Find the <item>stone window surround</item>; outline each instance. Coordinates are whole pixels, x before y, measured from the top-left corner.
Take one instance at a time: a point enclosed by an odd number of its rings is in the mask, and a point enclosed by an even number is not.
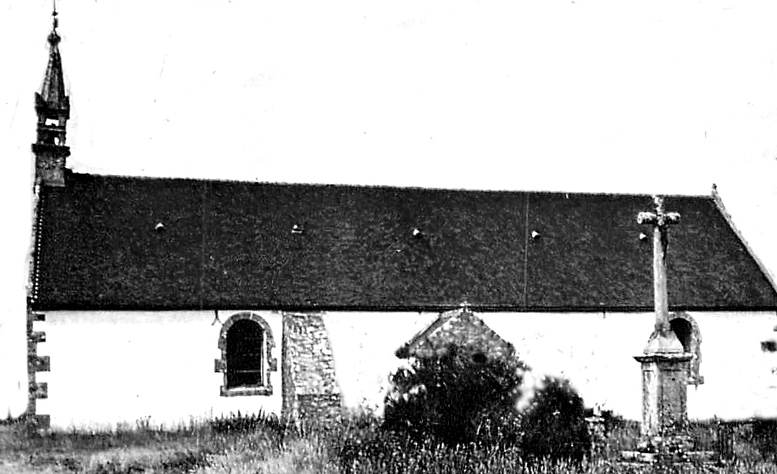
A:
[[[271,372],[277,371],[277,360],[272,357],[272,351],[275,346],[272,330],[267,322],[258,314],[250,312],[241,312],[230,316],[222,325],[218,341],[218,347],[221,352],[221,358],[215,360],[215,372],[223,372],[223,384],[220,388],[220,395],[225,397],[240,396],[252,396],[256,395],[267,396],[272,395],[273,391],[271,379]],[[262,384],[256,386],[228,388],[227,379],[227,334],[232,325],[239,320],[250,320],[260,325],[264,336],[263,341],[266,356],[262,358],[263,373]]]
[[[668,318],[669,322],[676,319],[681,319],[689,323],[691,327],[690,353],[693,355],[689,365],[688,384],[696,386],[700,385],[704,383],[704,377],[700,374],[701,352],[701,344],[702,340],[700,331],[697,323],[691,315],[683,311],[670,313]]]

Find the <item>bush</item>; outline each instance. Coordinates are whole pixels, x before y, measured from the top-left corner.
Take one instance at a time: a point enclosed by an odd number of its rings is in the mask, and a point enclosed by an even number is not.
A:
[[[590,439],[586,425],[583,401],[566,380],[546,378],[544,386],[537,391],[528,408],[521,412],[516,409],[524,372],[529,368],[519,360],[490,359],[472,356],[465,348],[450,346],[444,355],[437,358],[417,359],[410,368],[398,370],[392,377],[393,390],[386,398],[383,428],[393,432],[404,432],[417,441],[439,441],[451,446],[472,443],[482,446],[518,446],[525,457],[580,460],[590,453]]]
[[[524,434],[521,441],[521,448],[524,455],[537,458],[546,457],[557,459],[570,459],[578,461],[590,453],[591,443],[585,420],[585,411],[583,401],[566,380],[554,378],[546,378],[544,387],[537,391],[530,405],[525,412],[523,418]]]
[[[488,444],[504,443],[511,444],[517,443],[520,425],[515,407],[520,394],[520,387],[526,366],[516,360],[488,359],[479,354],[473,357],[465,350],[456,346],[450,346],[445,355],[437,358],[417,359],[410,369],[399,369],[392,377],[393,391],[386,397],[384,427],[392,431],[406,432],[413,438],[422,440],[431,437],[450,445],[476,442]]]

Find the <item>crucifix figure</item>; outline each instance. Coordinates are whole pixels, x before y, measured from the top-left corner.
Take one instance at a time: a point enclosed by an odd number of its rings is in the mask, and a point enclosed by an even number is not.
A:
[[[668,303],[666,257],[668,242],[668,226],[679,223],[680,217],[679,213],[665,211],[663,196],[653,196],[655,207],[655,212],[640,212],[637,217],[638,224],[649,224],[653,226],[653,264],[654,286],[654,303],[656,320],[655,329],[644,353],[667,352],[683,352],[682,345],[670,329],[668,314]]]
[[[648,224],[653,226],[653,258],[655,327],[642,354],[634,358],[642,364],[643,398],[642,402],[643,418],[641,429],[643,447],[657,448],[660,452],[673,445],[683,450],[689,449],[685,428],[687,420],[687,369],[691,354],[685,353],[681,343],[670,327],[668,315],[668,305],[666,254],[668,245],[668,230],[670,225],[679,223],[679,214],[665,211],[663,197],[654,196],[655,212],[642,212],[637,215],[638,224]]]

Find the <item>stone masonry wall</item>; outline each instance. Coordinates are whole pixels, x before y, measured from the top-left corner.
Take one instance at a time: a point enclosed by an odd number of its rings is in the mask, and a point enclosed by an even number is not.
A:
[[[46,415],[37,414],[37,399],[48,399],[48,383],[37,381],[36,373],[41,372],[48,372],[50,369],[50,358],[47,356],[38,356],[38,344],[46,341],[46,334],[42,331],[34,331],[34,322],[45,322],[45,315],[28,310],[27,315],[28,385],[28,403],[25,415],[28,422],[34,428],[47,429],[50,424],[50,417]]]
[[[284,418],[296,421],[329,421],[339,418],[341,407],[341,398],[335,375],[334,360],[327,330],[321,314],[303,314],[283,314],[282,357],[283,394],[282,414]]]

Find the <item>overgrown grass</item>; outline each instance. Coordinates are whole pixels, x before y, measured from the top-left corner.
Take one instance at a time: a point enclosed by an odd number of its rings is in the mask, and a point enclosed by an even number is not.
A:
[[[124,428],[111,432],[55,431],[42,435],[28,433],[23,424],[0,426],[0,472],[68,472],[101,474],[138,473],[222,472],[205,470],[224,462],[226,456],[228,464],[239,465],[282,449],[285,429],[279,429],[279,424],[274,425],[268,417],[236,417],[170,430],[153,429],[149,427]]]
[[[141,425],[108,433],[64,432],[58,430],[42,436],[28,434],[22,425],[0,425],[0,472],[19,473],[83,473],[88,474],[165,473],[221,474],[276,473],[372,474],[407,473],[615,473],[762,473],[777,474],[777,468],[769,450],[777,441],[771,425],[745,424],[733,425],[737,457],[725,464],[709,464],[651,465],[622,463],[617,458],[617,450],[635,445],[638,424],[618,422],[610,428],[608,457],[580,462],[540,460],[528,461],[517,448],[490,448],[473,445],[446,446],[440,443],[415,441],[381,429],[376,419],[366,416],[350,419],[333,426],[288,426],[274,417],[260,416],[235,416],[166,431],[158,430]],[[695,424],[700,443],[714,443],[718,424]]]

